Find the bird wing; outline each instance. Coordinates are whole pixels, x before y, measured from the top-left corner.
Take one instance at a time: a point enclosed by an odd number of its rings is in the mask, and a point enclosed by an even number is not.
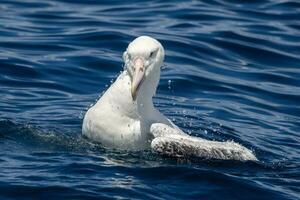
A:
[[[175,129],[167,125],[159,123],[151,124],[150,132],[155,136],[151,143],[151,148],[156,152],[160,154],[169,156],[174,157],[182,158],[191,157],[199,157],[209,159],[235,160],[245,161],[250,160],[258,160],[252,152],[252,151],[244,147],[237,143],[231,141],[223,142],[211,141],[197,137],[189,136],[191,135],[186,134],[180,130]]]

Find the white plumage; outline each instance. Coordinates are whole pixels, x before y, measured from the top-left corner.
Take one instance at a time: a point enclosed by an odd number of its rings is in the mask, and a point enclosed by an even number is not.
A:
[[[103,95],[94,106],[89,109],[84,118],[82,130],[83,134],[89,138],[100,143],[106,147],[131,150],[138,150],[152,147],[153,150],[159,153],[171,156],[197,156],[209,158],[224,159],[249,160],[257,160],[251,151],[236,143],[230,142],[214,142],[195,137],[190,136],[184,133],[153,106],[152,98],[155,94],[160,77],[160,70],[164,57],[164,50],[161,44],[156,40],[147,36],[141,36],[132,41],[123,55],[123,59],[125,63],[125,69]]]

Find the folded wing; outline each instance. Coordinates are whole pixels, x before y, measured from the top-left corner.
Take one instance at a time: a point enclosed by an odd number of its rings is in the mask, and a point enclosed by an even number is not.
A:
[[[211,141],[204,139],[187,135],[181,131],[173,128],[164,124],[156,123],[151,126],[151,132],[155,137],[151,143],[152,149],[160,154],[169,156],[182,158],[187,157],[199,157],[209,159],[235,160],[245,161],[250,160],[256,161],[257,159],[250,149],[248,149],[237,143],[231,141],[223,142]]]

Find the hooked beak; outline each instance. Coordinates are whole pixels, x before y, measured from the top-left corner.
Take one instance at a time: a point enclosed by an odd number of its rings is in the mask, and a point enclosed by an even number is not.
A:
[[[137,96],[137,93],[144,79],[145,71],[144,62],[142,58],[136,58],[134,61],[134,72],[132,80],[131,89],[131,93],[133,100],[135,100]]]

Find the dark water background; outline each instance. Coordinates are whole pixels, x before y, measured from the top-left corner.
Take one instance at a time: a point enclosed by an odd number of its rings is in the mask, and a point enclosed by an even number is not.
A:
[[[300,2],[295,0],[253,0],[151,1],[90,1],[68,0],[64,1],[34,0],[1,0],[0,9],[0,199],[102,199],[106,198],[157,199],[299,199],[300,190]],[[130,41],[141,35],[149,35],[160,40],[166,50],[166,58],[157,95],[154,100],[157,107],[184,130],[200,137],[216,140],[234,140],[254,150],[260,162],[244,162],[201,160],[179,161],[161,157],[151,152],[122,152],[105,149],[81,137],[81,122],[86,110],[111,83],[122,69],[121,55]]]

